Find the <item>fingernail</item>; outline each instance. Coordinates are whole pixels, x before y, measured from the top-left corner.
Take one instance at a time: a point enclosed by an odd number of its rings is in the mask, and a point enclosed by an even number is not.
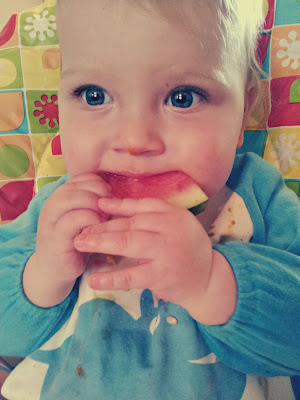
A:
[[[103,198],[103,197],[99,199],[98,204],[102,206],[108,206],[112,203],[112,199],[110,198]]]
[[[81,232],[80,234],[75,237],[74,242],[75,247],[80,250],[81,249],[84,247],[84,238]]]
[[[90,276],[88,280],[89,285],[91,289],[97,290],[98,289],[97,286],[98,281],[97,277],[93,276]]]
[[[83,228],[80,233],[81,234],[86,234],[92,231],[90,230],[92,229],[91,226],[86,226],[88,227]]]

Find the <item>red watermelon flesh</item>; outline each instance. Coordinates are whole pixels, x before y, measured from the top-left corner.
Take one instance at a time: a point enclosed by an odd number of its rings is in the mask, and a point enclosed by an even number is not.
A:
[[[158,198],[180,207],[190,209],[194,213],[199,213],[204,209],[203,204],[207,202],[207,197],[196,182],[188,175],[180,171],[172,171],[165,173],[142,177],[131,177],[109,173],[103,173],[102,176],[105,181],[111,186],[113,196],[121,199],[128,198],[134,199],[149,198]],[[200,204],[203,206],[199,208]]]

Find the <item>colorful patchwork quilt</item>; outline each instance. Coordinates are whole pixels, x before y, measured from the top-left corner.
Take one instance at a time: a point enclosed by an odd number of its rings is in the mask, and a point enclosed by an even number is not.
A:
[[[43,185],[57,179],[66,172],[61,153],[59,130],[58,103],[58,90],[60,66],[60,55],[57,34],[55,10],[55,0],[46,0],[37,7],[12,15],[0,35],[0,225],[11,221],[26,210],[31,199]],[[249,120],[245,136],[245,142],[239,152],[253,151],[277,167],[282,173],[288,186],[299,195],[300,175],[300,0],[264,0],[266,20],[260,39],[259,57],[265,74],[261,76],[263,93],[261,100]]]

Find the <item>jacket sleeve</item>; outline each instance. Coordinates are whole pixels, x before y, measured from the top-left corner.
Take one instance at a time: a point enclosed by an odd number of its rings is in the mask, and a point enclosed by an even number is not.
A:
[[[34,305],[24,295],[22,283],[22,277],[24,268],[28,260],[35,250],[36,244],[36,239],[37,225],[40,212],[47,200],[58,186],[65,182],[67,178],[63,177],[57,182],[52,183],[43,187],[30,203],[28,210],[14,221],[0,227],[0,303],[1,307],[0,320],[0,354],[7,356],[26,356],[39,347],[60,328],[70,314],[77,297],[77,287],[74,288],[70,295],[63,303],[51,308],[41,308]]]
[[[255,375],[268,376],[291,376],[300,374],[300,206],[300,202],[296,195],[287,188],[280,174],[271,166],[262,164],[262,159],[254,168],[249,166],[250,161],[246,159],[238,168],[237,175],[229,183],[243,198],[248,209],[254,225],[254,233],[250,243],[230,242],[213,247],[226,258],[231,265],[236,278],[238,290],[238,299],[236,311],[228,323],[220,326],[204,326],[200,327],[209,345],[219,358],[236,370]],[[239,185],[241,178],[247,185]]]

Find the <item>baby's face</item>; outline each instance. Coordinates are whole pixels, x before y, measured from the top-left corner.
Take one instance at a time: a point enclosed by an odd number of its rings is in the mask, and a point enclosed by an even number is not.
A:
[[[221,41],[210,31],[215,24],[215,18],[205,5],[198,18],[191,18],[191,31],[158,13],[142,11],[126,1],[87,0],[84,4],[81,0],[62,0],[59,7],[60,35],[62,58],[62,73],[60,95],[60,124],[64,157],[68,172],[72,175],[88,172],[108,171],[128,175],[156,174],[168,171],[180,170],[194,178],[209,197],[217,193],[226,182],[231,170],[236,148],[241,145],[248,104],[245,100],[245,74],[225,65]]]

